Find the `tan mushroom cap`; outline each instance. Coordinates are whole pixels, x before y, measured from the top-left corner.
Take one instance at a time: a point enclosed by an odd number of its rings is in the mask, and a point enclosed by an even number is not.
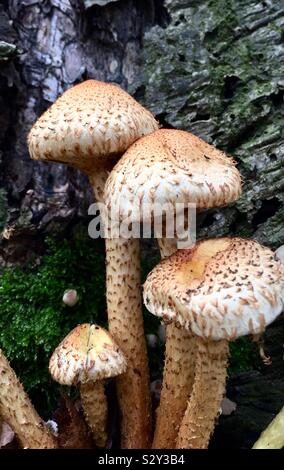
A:
[[[199,336],[216,340],[226,339],[231,340],[243,335],[260,333],[282,312],[284,303],[284,267],[275,257],[274,253],[268,248],[261,245],[255,241],[238,238],[218,238],[199,242],[191,249],[180,250],[156,266],[148,276],[144,286],[144,301],[149,311],[167,321],[175,321]]]
[[[75,385],[79,383],[86,383],[116,376],[126,371],[126,361],[123,354],[115,343],[108,332],[100,326],[87,324],[82,324],[73,329],[57,347],[51,357],[49,365],[49,370],[54,380],[63,385]]]
[[[163,205],[181,203],[195,203],[199,209],[223,206],[238,199],[241,193],[241,178],[233,160],[224,153],[192,134],[184,131],[171,129],[160,129],[136,141],[126,152],[113,169],[106,183],[105,192],[106,201],[119,212],[121,217],[129,216],[131,212],[136,215],[132,218],[139,221],[141,214],[140,207],[146,204],[152,205],[157,203]]]
[[[29,133],[28,142],[31,158],[38,160],[51,160],[69,164],[86,171],[98,165],[105,166],[105,160],[112,155],[121,154],[138,138],[157,129],[158,125],[151,113],[144,108],[126,92],[117,85],[94,80],[88,80],[67,90],[36,122]]]

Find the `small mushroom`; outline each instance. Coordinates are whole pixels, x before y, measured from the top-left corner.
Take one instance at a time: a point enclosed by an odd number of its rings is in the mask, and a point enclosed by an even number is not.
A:
[[[82,403],[86,419],[92,432],[95,442],[98,447],[105,447],[107,440],[107,401],[104,388],[104,380],[108,378],[115,377],[125,372],[126,368],[126,361],[123,354],[109,334],[106,330],[96,325],[82,324],[73,329],[65,338],[55,350],[51,357],[49,365],[49,370],[54,380],[63,385],[79,385]]]
[[[11,366],[1,350],[0,351],[0,416],[12,429],[15,433],[20,443],[23,448],[38,449],[49,449],[57,447],[56,439],[46,426],[36,411],[29,399]]]
[[[229,355],[229,341],[248,334],[253,335],[261,333],[282,311],[284,302],[284,266],[276,260],[272,251],[254,241],[237,238],[219,238],[198,242],[193,248],[181,250],[167,258],[152,270],[144,285],[144,301],[149,311],[169,322],[175,321],[183,328],[192,332],[196,339],[196,358],[195,375],[192,393],[179,429],[176,448],[207,448],[221,404],[225,389],[227,363]],[[186,358],[180,357],[179,366],[183,371],[183,364]]]
[[[125,153],[110,174],[105,187],[105,198],[108,206],[114,207],[122,220],[130,218],[134,225],[145,221],[149,220],[155,223],[157,219],[154,209],[163,208],[172,211],[172,223],[181,206],[186,210],[189,204],[195,204],[198,210],[223,206],[236,200],[241,195],[241,178],[234,161],[221,151],[192,134],[184,131],[171,129],[159,129],[135,142]],[[196,349],[193,336],[187,331],[178,327],[177,323],[173,322],[167,326],[165,362],[161,399],[157,414],[157,420],[153,444],[154,448],[172,448],[175,442],[179,423],[184,413],[193,382],[194,358]],[[158,237],[161,256],[166,258],[177,250],[178,233],[174,233],[173,238],[165,238],[166,227],[163,223]],[[187,357],[187,371],[178,367],[179,357]],[[170,421],[172,426],[166,425]]]
[[[284,407],[283,407],[266,429],[262,432],[259,438],[255,443],[252,448],[255,449],[280,449],[284,447]]]
[[[62,300],[64,304],[70,307],[71,307],[75,306],[78,302],[79,298],[78,297],[77,291],[73,289],[69,289],[64,292]]]
[[[152,132],[158,128],[158,124],[153,115],[116,84],[92,80],[88,80],[69,89],[36,121],[28,136],[29,151],[32,159],[65,163],[82,171],[89,177],[97,202],[104,202],[104,186],[109,173],[115,164],[130,145],[142,136]],[[108,316],[110,333],[123,351],[128,361],[127,371],[117,382],[117,392],[121,413],[122,448],[148,448],[151,431],[151,404],[147,352],[143,326],[139,250],[139,240],[135,239],[130,240],[106,238],[106,291]]]

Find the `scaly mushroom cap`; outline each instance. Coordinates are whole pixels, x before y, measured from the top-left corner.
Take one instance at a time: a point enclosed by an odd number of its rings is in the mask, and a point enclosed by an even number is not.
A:
[[[126,92],[117,85],[93,80],[88,80],[67,90],[36,122],[29,133],[28,142],[31,158],[38,160],[49,160],[67,163],[80,169],[87,171],[98,165],[105,166],[106,160],[125,151],[138,138],[157,129],[158,125],[151,113],[144,108]]]
[[[275,257],[274,253],[268,248],[262,246],[255,241],[238,238],[218,238],[199,242],[191,249],[180,250],[156,266],[148,276],[144,286],[144,302],[150,312],[168,321],[175,321],[199,336],[216,340],[226,339],[231,340],[243,335],[260,333],[281,313],[284,303],[284,267]]]
[[[85,383],[116,376],[126,371],[126,361],[123,354],[115,343],[108,332],[104,329],[96,325],[82,324],[73,329],[57,347],[51,357],[49,365],[49,370],[54,380],[63,385],[74,385],[80,383]]]
[[[223,206],[237,199],[241,193],[241,178],[233,160],[217,149],[194,135],[184,131],[171,129],[161,129],[140,139],[131,146],[112,170],[105,187],[105,197],[109,206],[116,207],[121,217],[127,217],[130,213],[134,214],[133,220],[140,220],[140,208],[142,204],[152,205],[157,203],[161,205],[181,203],[195,203],[199,209]]]

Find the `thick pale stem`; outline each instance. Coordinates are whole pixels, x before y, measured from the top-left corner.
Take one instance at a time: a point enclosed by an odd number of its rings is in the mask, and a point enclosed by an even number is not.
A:
[[[88,172],[88,177],[92,187],[97,202],[103,203],[104,201],[104,192],[105,184],[109,174],[109,170],[102,168],[101,169],[97,169],[95,173]]]
[[[277,415],[269,425],[262,433],[259,438],[254,444],[253,449],[280,449],[284,447],[284,406]]]
[[[107,302],[110,333],[126,356],[128,366],[127,372],[116,378],[118,398],[122,421],[121,427],[123,448],[148,448],[151,437],[151,407],[148,364],[143,324],[141,292],[139,243],[139,239],[106,239]]]
[[[166,330],[166,347],[162,389],[160,403],[157,411],[157,415],[155,433],[152,447],[155,449],[161,448],[168,449],[175,448],[176,441],[180,424],[184,415],[194,380],[194,367],[196,347],[194,337],[187,331],[183,329],[179,329],[175,324],[169,324]]]
[[[187,404],[192,388],[194,377],[195,352],[196,350],[195,339],[191,333],[180,328],[173,323],[166,326],[166,339],[165,362],[163,374],[163,381],[160,402],[157,412],[155,432],[152,447],[169,449],[175,447],[179,427],[186,409]],[[158,242],[162,258],[169,256],[175,252],[177,248],[176,239],[171,239],[159,238]]]
[[[117,392],[121,415],[121,444],[123,448],[148,448],[151,440],[151,402],[147,351],[144,332],[143,322],[140,273],[140,251],[138,239],[116,239],[106,238],[106,289],[109,331],[126,356],[128,366],[127,371],[116,379],[117,387]],[[104,187],[108,174],[107,170],[102,169],[93,174],[88,174],[97,202],[104,202]],[[110,231],[111,227],[106,228],[106,232]]]
[[[93,438],[97,447],[105,447],[107,440],[107,418],[108,412],[107,399],[105,393],[104,384],[102,380],[98,382],[91,382],[84,384],[80,384],[80,391],[83,409],[85,414],[86,420],[92,432]]]
[[[46,427],[44,423],[34,408],[29,399],[22,386],[1,350],[0,351],[0,415],[5,422],[8,423],[15,433],[22,447],[34,449],[48,449],[57,448],[56,439]]]
[[[210,438],[214,430],[215,423],[218,416],[222,399],[225,392],[227,369],[227,365],[229,354],[228,342],[226,340],[218,341],[204,340],[198,337],[196,339],[198,346],[196,358],[195,378],[191,397],[179,430],[177,442],[177,448],[200,449],[204,449],[208,447]]]

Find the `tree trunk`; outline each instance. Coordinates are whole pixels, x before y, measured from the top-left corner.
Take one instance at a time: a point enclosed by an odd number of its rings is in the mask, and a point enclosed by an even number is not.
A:
[[[188,130],[223,149],[234,156],[239,163],[239,167],[244,179],[244,193],[242,198],[229,208],[204,212],[198,219],[197,234],[200,238],[230,234],[252,237],[275,248],[284,243],[284,196],[284,119],[283,84],[284,68],[283,33],[284,12],[282,0],[240,0],[166,0],[165,5],[171,18],[168,28],[156,26],[147,33],[144,42],[145,68],[145,103],[163,124]]]
[[[89,78],[116,82],[126,89],[134,91],[140,72],[142,39],[144,32],[156,23],[163,21],[163,9],[160,0],[95,1],[91,0],[4,0],[0,8],[0,42],[0,75],[0,162],[1,166],[0,187],[0,230],[6,226],[5,237],[1,244],[1,264],[24,262],[32,251],[40,249],[40,238],[46,234],[60,232],[87,215],[87,209],[92,200],[92,192],[86,178],[78,172],[64,165],[32,162],[29,158],[26,141],[28,131],[39,115],[66,89],[76,83]]]
[[[4,0],[0,7],[0,41],[6,41],[0,45],[0,155],[1,159],[0,200],[0,225],[10,227],[1,246],[2,263],[24,260],[31,246],[36,247],[40,234],[60,231],[78,218],[86,216],[86,208],[93,199],[87,179],[74,170],[61,165],[30,162],[26,144],[26,135],[33,122],[65,89],[84,79],[93,78],[117,82],[145,103],[157,116],[162,124],[187,129],[225,149],[236,157],[245,180],[243,197],[230,208],[206,212],[199,217],[199,236],[222,235],[231,233],[254,237],[274,247],[284,243],[284,231],[281,223],[284,215],[283,194],[284,169],[283,90],[284,56],[281,46],[284,13],[280,0],[273,1],[243,0],[240,7],[236,0],[205,0],[184,2],[184,0],[123,0],[61,0]]]

